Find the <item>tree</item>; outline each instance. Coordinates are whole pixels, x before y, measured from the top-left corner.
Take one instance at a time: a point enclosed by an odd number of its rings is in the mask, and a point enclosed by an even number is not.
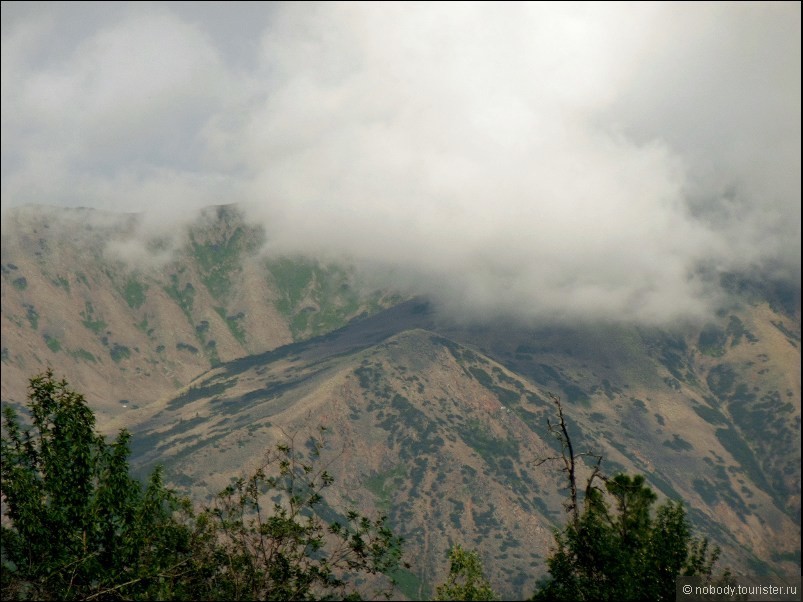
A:
[[[188,509],[187,503],[163,486],[159,469],[152,474],[145,489],[128,474],[129,433],[123,429],[111,445],[94,431],[94,416],[83,396],[71,390],[66,381],[56,381],[51,370],[30,380],[28,405],[34,428],[22,430],[14,410],[8,407],[4,410],[0,491],[10,525],[1,525],[2,599],[24,598],[41,599],[90,599],[100,597],[167,597],[169,585],[191,551],[191,531],[174,517],[174,512]]]
[[[2,599],[71,599],[282,600],[359,599],[358,591],[371,577],[391,588],[394,582],[385,576],[398,567],[402,541],[387,528],[384,516],[375,521],[351,511],[342,516],[326,505],[321,493],[333,478],[316,464],[323,441],[313,437],[306,455],[294,448],[293,438],[268,454],[265,465],[248,478],[241,478],[217,496],[215,503],[196,514],[189,501],[163,486],[161,469],[155,470],[144,487],[129,474],[129,433],[123,429],[112,444],[94,431],[95,419],[83,396],[71,390],[65,380],[56,381],[51,370],[31,379],[28,403],[33,428],[23,429],[11,407],[4,410],[0,490],[4,513],[0,543]],[[326,524],[320,516],[328,512],[332,520]]]
[[[321,492],[334,481],[327,471],[316,464],[324,444],[322,436],[325,429],[319,428],[320,436],[308,439],[309,456],[305,457],[289,435],[289,443],[278,444],[267,456],[263,466],[247,479],[241,478],[221,492],[212,505],[204,509],[199,521],[212,533],[218,533],[207,553],[217,558],[212,562],[202,559],[200,566],[216,566],[215,581],[203,581],[193,592],[198,599],[299,600],[360,599],[357,585],[372,576],[375,585],[372,595],[383,594],[389,598],[395,584],[387,575],[397,570],[401,554],[402,539],[392,534],[383,515],[374,521],[351,510],[342,517],[326,505]],[[319,515],[326,513],[332,515],[332,522],[326,524]]]
[[[565,528],[555,532],[556,547],[548,562],[550,575],[538,585],[533,600],[675,600],[675,581],[679,575],[710,575],[719,554],[719,548],[710,549],[707,539],[694,538],[682,503],[669,501],[659,506],[653,517],[652,508],[658,498],[641,475],[631,476],[620,474],[608,479],[600,471],[601,457],[587,452],[581,455],[596,457],[597,461],[586,483],[583,510],[579,510],[577,501],[576,460],[558,396],[551,396],[558,409],[560,427],[549,427],[562,440],[562,460],[569,479],[570,503],[566,506],[572,515]],[[604,490],[592,484],[597,478],[605,483]]]
[[[481,559],[476,551],[465,550],[458,544],[452,547],[449,557],[450,563],[450,568],[447,581],[437,587],[436,600],[463,600],[467,601],[478,600],[490,601],[499,599],[484,574]]]

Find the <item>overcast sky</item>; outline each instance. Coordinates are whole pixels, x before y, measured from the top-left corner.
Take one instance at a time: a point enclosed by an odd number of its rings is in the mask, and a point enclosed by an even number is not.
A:
[[[481,313],[516,312],[534,316],[628,316],[648,322],[695,315],[711,307],[712,295],[699,270],[758,269],[800,282],[800,93],[801,3],[537,3],[533,4],[383,3],[326,4],[236,3],[2,3],[2,205],[47,204],[148,212],[148,224],[173,224],[195,207],[239,201],[268,229],[271,251],[324,253],[378,266],[396,279]]]

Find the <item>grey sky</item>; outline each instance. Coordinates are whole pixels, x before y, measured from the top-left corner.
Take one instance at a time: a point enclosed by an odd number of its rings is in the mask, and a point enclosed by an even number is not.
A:
[[[757,269],[799,279],[800,262],[800,3],[571,3],[499,4],[24,3],[2,2],[2,204],[78,205],[149,213],[148,224],[172,224],[194,207],[237,201],[268,229],[272,250],[314,252],[366,261],[395,279],[486,314],[501,310],[529,315],[628,316],[649,321],[699,314],[710,306],[711,290],[695,277],[701,263],[718,270]]]

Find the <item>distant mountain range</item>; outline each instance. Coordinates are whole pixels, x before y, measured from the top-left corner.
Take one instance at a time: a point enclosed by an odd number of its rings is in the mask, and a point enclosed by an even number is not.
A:
[[[328,508],[355,507],[387,513],[394,528],[405,537],[410,568],[400,578],[402,593],[409,598],[426,598],[445,577],[447,548],[457,542],[479,550],[495,588],[506,598],[528,597],[545,569],[554,527],[564,524],[565,479],[557,466],[537,461],[560,453],[546,423],[555,413],[547,393],[561,395],[576,448],[602,453],[605,472],[642,472],[660,495],[685,501],[696,529],[723,548],[722,565],[747,574],[800,574],[800,289],[732,274],[721,277],[730,303],[707,323],[668,329],[622,324],[523,326],[507,320],[467,323],[445,314],[429,301],[368,287],[355,268],[301,257],[261,257],[262,231],[247,225],[233,206],[208,209],[163,262],[134,265],[111,253],[108,241],[130,238],[139,218],[84,210],[16,209],[4,213],[2,249],[2,401],[23,403],[28,377],[50,365],[88,397],[106,431],[125,426],[134,431],[133,458],[140,470],[163,463],[172,482],[201,500],[259,462],[265,450],[287,434],[327,426],[330,470],[335,477]],[[167,241],[149,241],[156,251]]]

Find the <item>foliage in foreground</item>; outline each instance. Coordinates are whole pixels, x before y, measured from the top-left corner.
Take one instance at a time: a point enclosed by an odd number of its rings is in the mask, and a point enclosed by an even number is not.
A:
[[[55,382],[51,371],[30,380],[29,405],[34,430],[22,430],[11,407],[4,409],[1,484],[5,513],[11,522],[2,526],[2,599],[91,599],[97,597],[162,597],[191,551],[192,532],[188,525],[175,517],[174,512],[188,510],[183,501],[162,486],[160,470],[153,472],[145,489],[128,474],[129,435],[124,429],[110,445],[94,431],[95,418],[82,396],[70,389],[65,381]]]
[[[436,600],[492,601],[498,599],[483,571],[481,559],[476,551],[465,550],[458,544],[451,549],[449,557],[450,563],[450,568],[447,581],[437,587]]]
[[[267,455],[264,465],[249,477],[237,480],[197,513],[188,501],[164,486],[158,468],[144,486],[130,476],[128,463],[130,434],[123,429],[111,444],[95,432],[95,418],[84,397],[48,372],[30,379],[29,399],[31,428],[23,428],[12,409],[4,409],[0,490],[4,519],[0,527],[1,599],[282,600],[355,599],[372,586],[369,595],[392,594],[393,582],[385,577],[398,569],[402,541],[389,530],[383,517],[373,521],[352,511],[342,515],[327,506],[322,494],[333,478],[319,466],[324,430],[308,441],[304,454],[291,438]],[[673,600],[677,575],[710,575],[720,550],[709,550],[707,540],[694,538],[682,502],[666,502],[653,513],[656,496],[642,476],[605,478],[599,470],[601,457],[574,453],[558,397],[553,399],[558,407],[559,426],[548,425],[562,443],[562,455],[549,459],[561,461],[569,483],[569,524],[556,534],[556,548],[548,560],[549,576],[538,585],[535,600]],[[479,555],[458,545],[451,550],[449,578],[437,590],[437,599],[492,600],[497,598],[483,572]],[[578,505],[577,460],[584,455],[598,458],[585,489],[582,513]],[[605,482],[604,490],[593,485],[595,478]],[[338,517],[325,524],[320,515]]]
[[[203,548],[213,557],[196,559],[193,573],[202,577],[193,591],[198,599],[253,600],[298,600],[359,599],[358,588],[368,576],[380,576],[393,572],[399,565],[402,540],[387,527],[385,516],[372,520],[353,511],[327,525],[313,509],[325,503],[320,491],[334,481],[325,469],[317,469],[314,461],[319,457],[323,439],[310,438],[311,459],[304,458],[290,438],[290,444],[280,444],[268,455],[265,465],[247,479],[239,479],[220,494],[213,505],[200,515],[198,525],[216,545]],[[393,584],[389,579],[380,579],[387,587],[370,592],[373,598],[381,593],[390,598]],[[273,477],[268,470],[271,466],[277,468]],[[206,575],[211,566],[213,573]]]
[[[2,599],[171,599],[272,600],[359,599],[358,588],[368,576],[390,573],[399,564],[401,541],[386,527],[384,516],[373,521],[352,511],[327,526],[314,511],[324,501],[320,493],[333,479],[315,464],[322,442],[314,438],[309,459],[291,445],[279,445],[259,471],[224,490],[212,505],[196,514],[188,501],[163,486],[160,470],[154,471],[144,488],[129,473],[129,434],[123,429],[112,444],[95,432],[95,418],[83,397],[49,371],[30,380],[29,405],[33,428],[23,429],[11,407],[4,409],[0,490],[4,515],[0,543]]]
[[[604,499],[602,493],[594,489],[579,520],[568,524],[562,532],[556,533],[556,549],[548,561],[550,576],[538,589],[534,600],[675,600],[675,580],[681,575],[711,575],[713,566],[719,555],[719,549],[708,550],[708,541],[693,538],[682,503],[669,501],[659,506],[654,516],[650,512],[657,497],[640,475],[633,477],[621,474],[607,481],[606,488],[613,501],[613,508]]]
[[[632,477],[622,474],[606,479],[598,469],[602,458],[589,453],[575,454],[566,426],[559,398],[552,396],[558,408],[559,426],[550,425],[550,430],[562,443],[562,455],[554,459],[562,462],[569,481],[570,498],[566,506],[572,516],[565,528],[555,533],[556,547],[548,560],[549,574],[537,587],[533,600],[608,600],[615,601],[644,600],[674,600],[676,596],[675,584],[678,576],[710,576],[720,553],[718,547],[710,550],[707,539],[694,538],[682,502],[667,501],[651,513],[657,497],[640,474]],[[598,458],[585,489],[584,507],[581,514],[577,503],[576,462],[581,455]],[[594,479],[605,480],[605,491],[594,485]]]

